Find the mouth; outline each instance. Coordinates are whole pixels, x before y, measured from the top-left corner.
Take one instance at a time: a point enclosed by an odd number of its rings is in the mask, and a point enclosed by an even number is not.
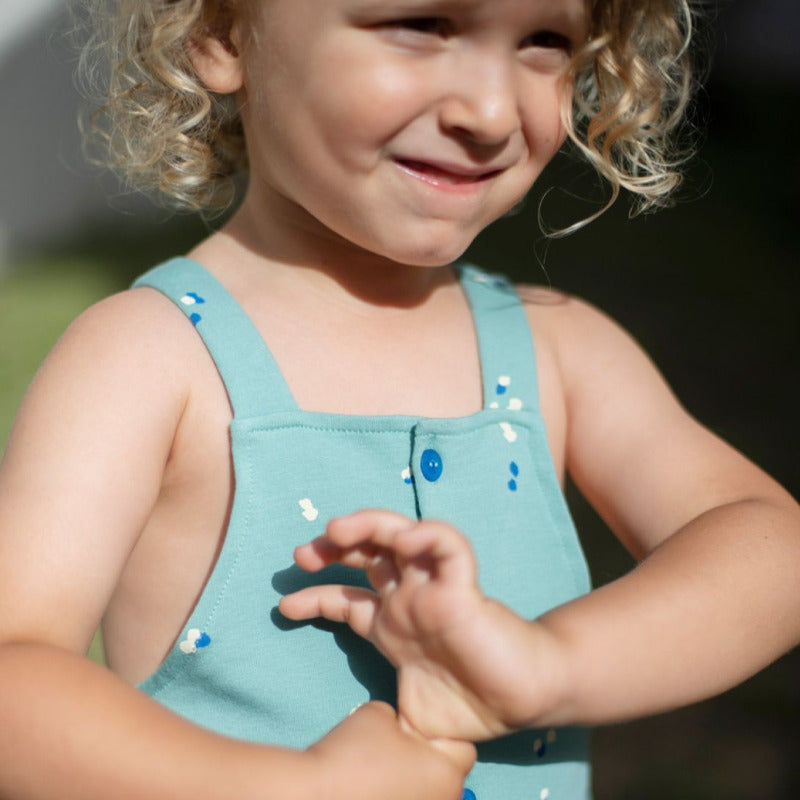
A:
[[[408,174],[430,185],[438,188],[461,187],[468,187],[487,182],[499,175],[504,170],[500,169],[488,170],[484,168],[443,162],[423,161],[401,158],[394,158],[395,162],[399,168]]]

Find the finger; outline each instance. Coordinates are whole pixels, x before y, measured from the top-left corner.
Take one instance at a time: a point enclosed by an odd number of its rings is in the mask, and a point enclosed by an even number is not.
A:
[[[476,746],[471,742],[463,740],[440,738],[433,738],[422,733],[400,712],[397,717],[402,730],[410,735],[426,739],[433,746],[449,758],[466,775],[475,763],[477,755]]]
[[[347,550],[340,548],[322,537],[296,548],[294,553],[295,561],[300,567],[309,572],[316,572],[336,561],[347,567],[364,570],[370,583],[376,590],[383,591],[396,585],[399,578],[399,573],[394,561],[391,551],[369,545],[363,545]]]
[[[365,569],[369,566],[370,561],[381,548],[391,547],[395,534],[416,524],[413,520],[391,511],[368,509],[330,520],[324,534],[309,542],[296,548],[294,554],[295,562],[306,571],[315,572],[334,562],[339,562],[356,568]]]
[[[445,739],[431,739],[430,743],[454,762],[459,770],[466,776],[468,772],[472,769],[477,757],[477,751],[475,745],[470,742],[457,740]]]
[[[461,584],[477,582],[477,564],[472,546],[466,537],[450,525],[436,521],[423,521],[412,528],[396,533],[394,540],[394,550],[399,558],[411,562],[424,558],[430,561],[438,577],[448,582]]]
[[[375,555],[369,562],[366,571],[367,577],[372,587],[380,594],[393,591],[397,586],[400,581],[400,572],[394,558],[393,554],[389,551],[384,550]]]
[[[384,701],[371,700],[357,707],[350,713],[350,717],[378,717],[397,722],[397,712],[390,704]]]
[[[368,639],[380,606],[380,599],[371,591],[354,587],[335,585],[325,585],[305,588],[297,592],[286,595],[280,599],[278,606],[282,614],[290,619],[298,621],[321,617],[334,622],[347,623],[354,632]]]
[[[335,562],[358,569],[366,569],[377,553],[377,548],[368,544],[345,549],[332,542],[327,536],[323,535],[303,545],[297,547],[294,552],[295,562],[303,569],[309,572],[316,572]]]
[[[396,512],[376,509],[365,509],[346,516],[333,519],[328,524],[325,536],[328,540],[340,548],[347,549],[368,544],[378,547],[392,548],[394,539],[398,532],[414,527],[418,523]]]

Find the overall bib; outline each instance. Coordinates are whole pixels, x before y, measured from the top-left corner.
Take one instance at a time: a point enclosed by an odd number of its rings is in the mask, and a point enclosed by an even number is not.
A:
[[[410,517],[448,520],[471,540],[478,560],[481,589],[525,618],[532,618],[591,589],[587,567],[553,466],[539,409],[535,357],[529,326],[517,295],[507,282],[468,266],[459,267],[461,283],[471,307],[480,350],[484,408],[469,417],[436,419],[407,416],[357,416],[308,412],[299,409],[264,341],[241,308],[209,272],[191,259],[175,258],[144,275],[133,285],[153,287],[172,299],[193,323],[216,363],[234,411],[230,434],[235,475],[235,495],[226,537],[213,572],[177,643],[159,668],[139,687],[164,705],[200,725],[236,738],[304,749],[325,734],[357,706],[371,699],[396,700],[393,667],[370,645],[344,626],[322,621],[292,623],[281,616],[276,607],[280,596],[308,585],[333,582],[366,585],[361,573],[336,565],[312,576],[293,565],[292,550],[322,532],[328,519],[363,508],[387,508]],[[481,800],[588,800],[591,794],[586,729],[531,730],[480,745],[478,762],[467,779],[464,798]]]

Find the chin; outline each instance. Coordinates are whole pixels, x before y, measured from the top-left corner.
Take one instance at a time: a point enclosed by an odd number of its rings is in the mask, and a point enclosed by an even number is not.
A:
[[[428,267],[440,267],[449,265],[458,260],[464,253],[473,241],[474,237],[449,237],[445,240],[437,239],[432,237],[426,241],[423,237],[410,238],[397,247],[383,254],[392,260],[409,266]]]
[[[390,256],[391,260],[408,266],[424,268],[434,268],[447,266],[458,260],[468,248],[465,247],[447,252],[438,251],[421,251],[417,250],[410,252],[400,253]]]

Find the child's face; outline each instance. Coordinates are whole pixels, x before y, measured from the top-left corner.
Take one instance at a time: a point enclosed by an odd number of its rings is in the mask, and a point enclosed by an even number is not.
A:
[[[584,0],[262,0],[253,26],[254,44],[244,50],[243,114],[251,165],[251,184],[247,202],[289,224],[305,238],[335,239],[404,263],[436,266],[456,259],[483,228],[517,204],[563,142],[560,77],[569,60],[569,48],[582,42],[585,22]]]

